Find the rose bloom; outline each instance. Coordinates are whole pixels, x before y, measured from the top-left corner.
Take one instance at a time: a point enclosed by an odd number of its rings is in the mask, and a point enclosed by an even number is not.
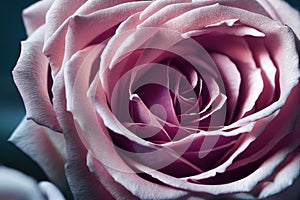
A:
[[[14,143],[39,163],[51,180],[62,189],[68,184],[75,199],[295,199],[299,198],[300,148],[300,106],[299,61],[300,13],[281,0],[193,0],[128,1],[122,0],[109,1],[87,0],[43,0],[24,10],[23,16],[28,38],[22,45],[21,55],[13,72],[14,79],[25,103],[26,116],[10,139]]]

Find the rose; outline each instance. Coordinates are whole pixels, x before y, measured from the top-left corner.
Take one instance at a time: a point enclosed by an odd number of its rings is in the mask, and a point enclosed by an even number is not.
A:
[[[14,72],[15,81],[24,100],[28,118],[35,122],[24,120],[11,139],[41,165],[55,183],[61,182],[64,157],[57,142],[58,132],[62,132],[66,143],[67,157],[65,172],[74,197],[78,199],[113,198],[169,199],[194,197],[205,198],[264,198],[278,193],[291,186],[299,174],[299,57],[299,13],[282,1],[201,1],[144,1],[136,2],[60,1],[42,1],[24,11],[24,20],[29,37],[22,45],[22,52]],[[287,199],[289,192],[281,193]],[[292,194],[290,198],[295,198],[300,194]]]
[[[45,181],[38,183],[30,177],[16,170],[2,166],[0,166],[0,199],[8,199],[12,200],[16,199],[33,200],[40,200],[44,199],[53,200],[63,200],[64,198],[60,192],[52,183]]]

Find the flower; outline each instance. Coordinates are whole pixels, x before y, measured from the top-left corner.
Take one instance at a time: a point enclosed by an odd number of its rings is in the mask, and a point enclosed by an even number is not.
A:
[[[22,45],[22,51],[18,62],[13,72],[14,78],[25,103],[26,117],[10,139],[36,160],[56,184],[62,184],[65,174],[75,199],[123,199],[168,199],[196,197],[208,199],[212,198],[261,199],[277,194],[287,196],[284,190],[293,184],[299,175],[300,149],[299,144],[300,125],[299,42],[300,32],[299,13],[284,2],[263,0],[251,1],[225,0],[195,1],[76,1],[44,0],[25,10],[23,14],[28,38]],[[294,192],[290,198],[297,198]],[[65,172],[62,167],[66,161]]]
[[[37,183],[30,177],[16,170],[2,166],[0,166],[0,199],[9,199],[40,200],[44,199],[53,200],[64,200],[64,198],[58,189],[51,183],[47,181],[42,181],[44,182]]]

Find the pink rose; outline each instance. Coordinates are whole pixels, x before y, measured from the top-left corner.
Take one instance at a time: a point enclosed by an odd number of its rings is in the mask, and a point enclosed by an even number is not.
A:
[[[184,0],[146,1],[125,1],[43,0],[26,9],[23,14],[28,37],[22,44],[21,56],[13,72],[14,79],[24,100],[27,113],[26,117],[10,139],[37,161],[55,184],[63,189],[65,175],[75,199],[186,199],[190,198],[209,199],[221,198],[236,199],[260,199],[268,197],[290,199],[299,198],[300,194],[295,189],[299,185],[300,161],[300,105],[299,62],[300,14],[282,0],[260,0],[254,1],[225,0],[193,1]]]

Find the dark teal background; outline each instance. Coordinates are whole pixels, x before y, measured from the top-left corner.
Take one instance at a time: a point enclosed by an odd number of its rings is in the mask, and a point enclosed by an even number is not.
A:
[[[1,0],[0,5],[0,18],[1,22],[0,35],[0,82],[1,80],[0,89],[0,163],[20,170],[34,177],[39,180],[44,180],[46,177],[36,164],[32,160],[11,144],[5,141],[17,126],[25,114],[23,104],[19,94],[13,82],[11,72],[18,58],[20,51],[20,41],[26,39],[25,31],[21,17],[21,10],[36,1],[34,0]],[[294,7],[300,10],[300,0],[289,0],[288,2]]]
[[[1,80],[0,89],[0,164],[18,169],[34,177],[39,180],[45,180],[46,176],[32,160],[13,145],[7,142],[7,139],[22,119],[25,114],[25,112],[21,98],[13,81],[11,72],[16,63],[17,60],[20,53],[20,41],[26,39],[26,35],[21,16],[22,10],[37,1],[35,0],[0,0],[0,18],[1,22],[0,35],[0,82]]]

